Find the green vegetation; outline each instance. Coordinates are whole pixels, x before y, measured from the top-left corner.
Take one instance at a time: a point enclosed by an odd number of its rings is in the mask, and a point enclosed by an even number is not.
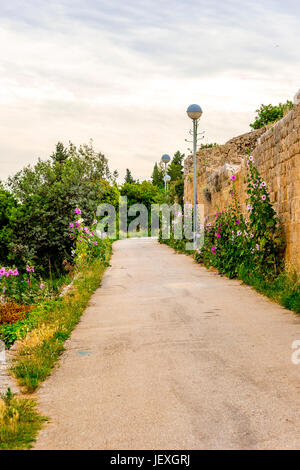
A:
[[[27,392],[33,392],[39,385],[50,373],[58,358],[64,349],[64,342],[69,336],[87,305],[91,295],[99,285],[108,262],[111,252],[111,243],[106,239],[106,245],[105,262],[102,258],[97,258],[90,264],[84,265],[79,272],[71,290],[62,298],[57,298],[39,306],[35,311],[34,317],[31,317],[34,324],[34,328],[24,339],[19,346],[17,359],[13,366],[12,371],[20,385],[24,386]]]
[[[279,120],[293,108],[293,103],[290,101],[288,99],[286,103],[280,103],[276,106],[270,105],[272,104],[266,105],[261,105],[259,109],[256,109],[257,115],[254,122],[249,125],[254,129],[258,129],[268,125],[268,124],[273,123]]]
[[[0,450],[21,450],[30,448],[35,440],[38,432],[41,428],[43,424],[47,419],[39,414],[36,409],[36,400],[32,399],[15,397],[8,388],[7,392],[4,396],[0,397]]]
[[[238,278],[252,286],[259,292],[278,302],[285,307],[300,313],[300,280],[297,273],[288,273],[283,270],[283,260],[284,244],[282,240],[279,221],[270,201],[266,183],[261,177],[254,163],[253,158],[250,154],[248,161],[247,192],[248,200],[246,217],[241,211],[238,195],[235,188],[235,175],[231,175],[232,187],[232,204],[225,210],[216,212],[215,220],[205,220],[203,227],[204,235],[204,244],[192,254],[197,262],[216,269],[220,273],[232,278]],[[184,214],[177,214],[172,226],[169,239],[163,240],[160,232],[160,241],[168,244],[178,251],[186,252],[186,238],[179,239],[174,237],[174,225],[178,228],[177,224]]]
[[[45,277],[50,277],[51,273],[58,276],[65,273],[65,265],[72,262],[71,252],[73,244],[69,236],[69,224],[75,207],[79,207],[84,212],[86,225],[90,225],[95,215],[97,206],[102,202],[117,204],[119,193],[113,176],[109,171],[107,159],[100,153],[95,152],[91,143],[77,148],[71,142],[67,148],[58,142],[55,151],[47,161],[39,160],[34,167],[28,166],[9,179],[5,189],[0,190],[0,218],[3,223],[0,230],[0,261],[3,265],[7,265],[19,267],[28,264],[35,266],[38,273]]]

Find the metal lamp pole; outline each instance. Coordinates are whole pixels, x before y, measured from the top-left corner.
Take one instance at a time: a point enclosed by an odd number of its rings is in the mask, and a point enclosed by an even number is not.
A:
[[[161,159],[165,166],[165,173],[164,177],[165,189],[165,193],[167,190],[167,164],[170,162],[171,158],[168,154],[163,154],[165,155],[162,155]]]
[[[196,158],[197,146],[197,135],[198,121],[202,114],[202,110],[200,106],[196,104],[193,104],[188,107],[187,112],[188,116],[193,120],[193,226],[194,246],[196,249],[197,237],[197,162]]]

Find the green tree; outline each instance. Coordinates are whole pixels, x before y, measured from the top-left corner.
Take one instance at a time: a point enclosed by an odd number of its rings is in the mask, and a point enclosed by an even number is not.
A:
[[[10,221],[11,211],[17,206],[17,202],[15,200],[13,196],[10,192],[5,190],[1,184],[0,187],[0,261],[5,265],[8,258],[9,252],[9,246],[13,232],[10,226]]]
[[[65,259],[71,260],[72,241],[69,236],[69,224],[74,220],[74,209],[78,206],[82,211],[86,226],[90,224],[95,216],[97,207],[102,202],[109,202],[117,205],[119,192],[110,173],[107,160],[103,154],[95,152],[92,142],[77,148],[71,143],[65,148],[61,143],[57,144],[56,151],[47,161],[39,160],[34,167],[28,166],[19,172],[8,180],[8,187],[19,203],[10,210],[10,226],[12,234],[8,259],[19,266],[21,261],[25,262],[29,260],[40,265],[42,269],[47,270],[50,261],[53,269],[58,272],[62,270],[62,264]]]
[[[155,163],[151,178],[152,180],[152,184],[159,188],[163,188],[164,186],[164,172],[165,172],[163,164],[160,162],[159,164]]]
[[[288,112],[293,108],[293,103],[290,101],[288,99],[286,103],[280,103],[276,106],[270,105],[272,104],[266,105],[261,105],[259,109],[256,110],[257,114],[254,122],[249,125],[254,129],[258,129],[263,127],[271,123],[275,122],[279,120]]]
[[[135,181],[132,176],[131,172],[127,167],[126,172],[125,179],[125,183],[135,183]]]

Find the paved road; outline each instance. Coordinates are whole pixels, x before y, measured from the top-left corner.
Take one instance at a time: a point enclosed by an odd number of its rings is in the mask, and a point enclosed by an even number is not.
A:
[[[67,344],[67,349],[61,361],[61,365],[44,384],[39,393],[40,410],[54,419],[40,434],[36,449],[237,449],[300,448],[300,367],[291,363],[291,342],[300,338],[300,320],[297,316],[270,302],[247,287],[212,273],[194,263],[190,257],[175,253],[168,246],[161,246],[154,240],[122,240],[114,244],[112,266],[107,270],[101,287],[95,293],[88,308]]]

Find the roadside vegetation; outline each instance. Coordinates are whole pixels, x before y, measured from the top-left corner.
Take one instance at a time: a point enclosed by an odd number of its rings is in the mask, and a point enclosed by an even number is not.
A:
[[[239,278],[245,283],[254,287],[257,291],[278,302],[284,307],[300,313],[300,277],[294,270],[285,271],[283,262],[284,246],[279,220],[271,204],[266,182],[262,179],[255,165],[254,158],[250,155],[247,160],[248,169],[247,180],[247,216],[242,213],[238,195],[235,186],[236,177],[233,173],[231,177],[232,187],[232,204],[225,210],[216,212],[214,220],[205,219],[202,229],[204,236],[204,242],[202,247],[193,252],[195,261],[209,267],[215,268],[218,272],[231,278]],[[170,245],[176,250],[186,253],[186,239],[174,237],[174,233],[183,216],[181,213],[176,213],[171,227],[170,238],[162,239],[162,230],[160,234],[160,241]]]
[[[280,103],[275,106],[271,104],[267,105],[261,105],[259,109],[256,110],[257,115],[256,116],[254,122],[249,125],[254,129],[258,129],[273,123],[283,118],[294,106],[292,101],[288,100],[287,99],[286,103]]]

